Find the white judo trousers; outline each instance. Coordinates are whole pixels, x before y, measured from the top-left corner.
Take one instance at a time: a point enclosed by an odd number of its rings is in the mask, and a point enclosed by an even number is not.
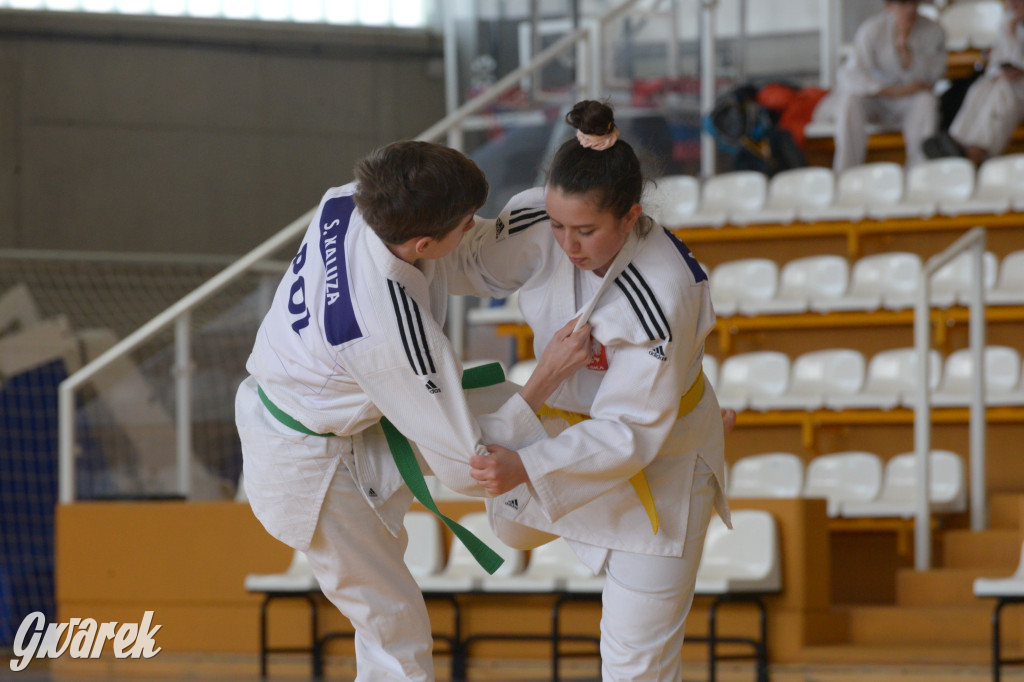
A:
[[[236,418],[242,443],[248,457],[299,458],[339,462],[333,474],[324,481],[327,487],[306,555],[324,594],[354,625],[358,682],[412,681],[429,682],[434,679],[430,622],[421,591],[403,560],[408,538],[403,527],[396,538],[378,516],[402,518],[411,505],[413,495],[404,487],[376,509],[367,504],[355,477],[350,473],[351,438],[307,436],[277,422],[259,399],[252,379],[241,384],[236,399]],[[247,487],[257,485],[256,477],[245,477]],[[287,489],[289,481],[281,478],[274,483]],[[251,490],[250,495],[261,495],[259,490]]]
[[[984,75],[972,84],[967,93],[964,101],[949,129],[950,134],[962,145],[983,148],[989,156],[999,155],[1005,150],[1016,128],[1024,119],[1024,80],[1012,81],[1002,75],[1002,64],[1008,63],[1024,70],[1024,24],[1018,24],[1011,19],[1001,27],[989,56],[989,63]]]
[[[875,123],[890,128],[899,127],[904,139],[907,166],[912,166],[925,160],[921,144],[936,131],[938,120],[938,100],[931,92],[920,92],[904,97],[889,97],[865,95],[839,90],[835,95],[835,152],[832,169],[837,173],[865,163],[868,137],[867,123]]]
[[[682,650],[686,620],[693,602],[695,584],[707,528],[713,513],[718,487],[712,470],[702,459],[697,458],[690,495],[684,551],[681,556],[665,556],[604,549],[569,539],[568,543],[578,555],[589,558],[597,553],[605,554],[606,582],[602,592],[601,651],[602,682],[677,682],[682,679]],[[514,547],[535,547],[548,541],[555,536],[496,515],[492,506],[490,519],[499,537]]]
[[[609,553],[606,569],[606,581],[602,596],[601,642],[602,678],[605,682],[676,682],[682,679],[682,651],[685,623],[693,601],[695,584],[707,528],[713,511],[716,488],[711,469],[698,458],[691,492],[685,550],[680,558],[615,551]]]
[[[1024,119],[1024,81],[1012,82],[1004,78],[986,78],[975,81],[969,90],[962,105],[949,129],[950,134],[962,145],[979,147],[986,150],[989,156],[999,155],[1007,147],[1016,128]]]
[[[403,560],[408,538],[404,527],[397,538],[392,535],[363,500],[357,483],[344,465],[335,473],[324,501],[319,520],[307,555],[324,594],[354,624],[358,682],[376,682],[414,680],[427,682],[434,679],[431,628],[427,609],[421,591]],[[384,505],[401,507],[403,514],[411,505],[411,496],[397,492]],[[338,547],[347,548],[343,554]]]

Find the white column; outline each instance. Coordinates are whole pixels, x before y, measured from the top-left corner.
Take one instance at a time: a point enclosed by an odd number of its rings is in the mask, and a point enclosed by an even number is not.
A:
[[[700,8],[701,70],[700,108],[701,116],[701,177],[706,178],[715,175],[715,143],[711,135],[703,129],[703,120],[712,110],[716,95],[716,85],[715,42],[716,24],[715,19],[718,0],[702,0]]]

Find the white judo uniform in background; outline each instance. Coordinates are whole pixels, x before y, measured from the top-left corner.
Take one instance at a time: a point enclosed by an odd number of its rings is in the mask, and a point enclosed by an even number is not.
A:
[[[602,620],[602,655],[605,679],[678,680],[681,675],[680,647],[706,528],[714,505],[728,521],[724,494],[724,444],[720,409],[710,384],[694,410],[679,418],[680,398],[701,374],[704,341],[715,322],[706,274],[683,243],[656,224],[645,239],[631,234],[606,276],[613,277],[589,319],[595,344],[592,363],[565,382],[547,401],[553,407],[592,416],[554,437],[517,449],[531,481],[487,502],[498,537],[513,545],[539,544],[547,533],[564,536],[583,561],[596,571],[607,569]],[[498,298],[519,289],[519,307],[535,334],[534,347],[542,350],[555,332],[573,318],[601,286],[602,278],[576,268],[555,241],[544,206],[544,189],[532,189],[515,196],[490,227],[464,239],[462,273],[469,280],[452,279],[468,291],[485,288]],[[629,479],[642,470],[647,476],[661,524],[657,535]]]
[[[513,395],[492,414],[474,418],[461,387],[462,367],[442,329],[448,294],[445,266],[437,260],[423,260],[416,267],[396,257],[363,220],[353,202],[354,184],[329,190],[320,205],[262,323],[247,368],[251,376],[240,386],[236,400],[236,421],[243,448],[244,482],[254,513],[273,536],[306,553],[325,594],[355,625],[358,680],[433,680],[430,626],[422,596],[403,559],[407,539],[401,522],[413,499],[394,463],[379,423],[382,414],[415,443],[420,460],[451,489],[481,497],[486,494],[470,476],[469,457],[486,453],[485,444],[498,443],[515,448],[546,436],[540,421],[518,394]],[[257,385],[278,408],[311,431],[336,437],[307,436],[280,423],[260,400]]]
[[[836,89],[822,100],[815,109],[814,121],[835,123],[835,152],[832,169],[837,173],[865,162],[867,139],[866,125],[870,122],[900,128],[904,139],[907,165],[913,165],[925,159],[921,146],[923,141],[935,133],[938,121],[938,100],[931,91],[922,91],[903,97],[882,96],[878,94],[883,88],[921,82],[935,84],[946,73],[945,33],[939,24],[923,16],[917,16],[908,38],[908,45],[913,58],[910,68],[904,68],[894,43],[895,19],[890,11],[883,11],[865,20],[857,30],[853,42],[854,52],[838,71]]]
[[[949,132],[961,145],[979,147],[986,150],[989,156],[999,155],[1007,146],[1016,128],[1024,119],[1024,79],[1014,81],[1002,76],[1002,64],[1007,63],[1024,70],[1024,25],[1011,18],[1000,29],[998,36],[991,50],[984,75],[971,85],[958,112],[949,128]]]

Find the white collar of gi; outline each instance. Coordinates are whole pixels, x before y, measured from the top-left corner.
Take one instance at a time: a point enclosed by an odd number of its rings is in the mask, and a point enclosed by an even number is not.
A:
[[[606,272],[600,286],[593,296],[583,307],[574,330],[575,332],[588,321],[598,302],[616,278],[633,258],[639,246],[639,238],[634,228],[628,235],[625,243],[616,256]]]

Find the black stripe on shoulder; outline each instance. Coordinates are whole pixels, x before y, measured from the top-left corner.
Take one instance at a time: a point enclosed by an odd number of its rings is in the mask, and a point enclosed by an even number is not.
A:
[[[664,341],[672,341],[671,329],[666,316],[652,289],[635,265],[629,264],[625,270],[616,278],[615,283],[624,294],[648,336],[650,340],[660,339]]]
[[[402,285],[389,279],[388,284],[397,324],[404,349],[411,367],[416,374],[425,375],[436,371],[428,345],[419,306],[406,292]]]
[[[538,223],[548,219],[548,215],[545,209],[537,207],[525,207],[527,208],[516,209],[511,211],[508,223],[508,234],[513,234],[526,229]]]

